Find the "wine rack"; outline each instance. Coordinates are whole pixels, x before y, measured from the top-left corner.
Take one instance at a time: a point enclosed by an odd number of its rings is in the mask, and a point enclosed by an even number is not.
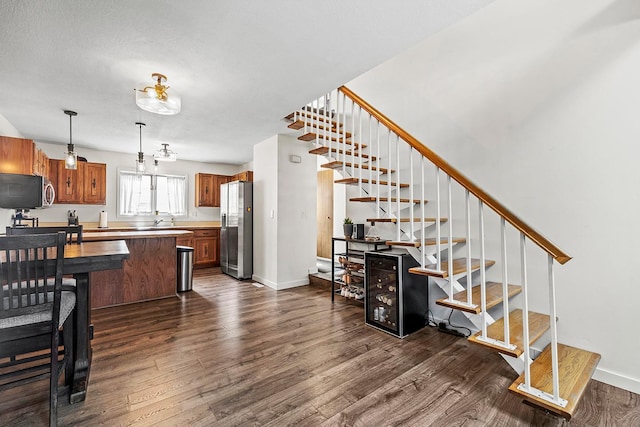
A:
[[[401,338],[420,329],[425,325],[428,306],[428,282],[426,277],[410,274],[407,270],[418,265],[414,258],[405,252],[366,252],[365,257],[365,320],[367,324]]]

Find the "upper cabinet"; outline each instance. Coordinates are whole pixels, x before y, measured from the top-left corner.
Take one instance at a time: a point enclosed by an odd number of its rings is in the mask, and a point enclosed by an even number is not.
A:
[[[201,173],[195,173],[195,205],[199,207],[220,207],[220,185],[224,183],[230,182],[232,177],[224,175],[220,175]]]
[[[106,164],[98,163],[91,163],[87,162],[84,166],[84,203],[89,204],[106,204]]]
[[[35,174],[36,166],[37,162],[34,159],[35,145],[32,140],[19,138],[0,136],[0,173],[7,173],[29,175]]]
[[[59,160],[51,159],[49,162],[49,171],[52,183],[56,192],[55,203],[66,204],[106,204],[106,164],[99,163],[79,162],[76,170],[65,169],[65,165],[64,160]]]
[[[244,171],[232,176],[231,181],[253,181],[253,172],[251,171]]]

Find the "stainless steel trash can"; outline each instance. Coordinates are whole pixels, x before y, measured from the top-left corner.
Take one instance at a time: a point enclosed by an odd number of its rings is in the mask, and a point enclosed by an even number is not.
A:
[[[193,264],[194,248],[186,246],[176,246],[177,250],[177,291],[180,292],[188,291],[192,290],[193,272]]]

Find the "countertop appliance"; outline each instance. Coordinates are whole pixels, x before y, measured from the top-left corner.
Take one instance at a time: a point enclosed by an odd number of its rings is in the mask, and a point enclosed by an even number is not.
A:
[[[53,204],[55,197],[55,191],[52,185],[44,180],[42,176],[0,173],[0,207],[11,209],[28,209],[48,207]]]
[[[251,279],[253,263],[252,234],[253,227],[252,194],[252,182],[244,181],[234,181],[220,185],[221,221],[220,244],[220,260],[222,272],[238,279]]]

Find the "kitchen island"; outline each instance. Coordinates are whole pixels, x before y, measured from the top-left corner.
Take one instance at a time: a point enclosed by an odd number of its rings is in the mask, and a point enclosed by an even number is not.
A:
[[[177,263],[176,238],[192,235],[191,231],[167,229],[153,229],[142,231],[113,231],[87,232],[83,233],[83,242],[98,241],[125,240],[130,254],[129,259],[125,260],[122,269],[92,272],[90,280],[91,286],[90,293],[91,309],[176,296],[177,275],[176,268]]]

